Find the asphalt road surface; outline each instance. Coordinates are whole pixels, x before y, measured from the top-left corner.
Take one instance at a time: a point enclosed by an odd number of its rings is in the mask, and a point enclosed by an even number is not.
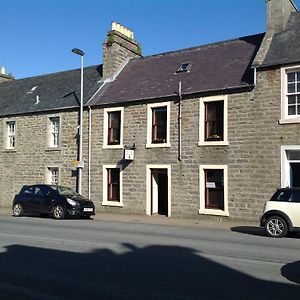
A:
[[[243,227],[238,227],[227,230],[212,228],[175,226],[94,220],[67,220],[59,221],[49,218],[0,216],[0,300],[19,300],[36,299],[43,300],[76,299],[140,299],[185,299],[300,299],[300,236],[277,239],[265,237],[259,229]]]

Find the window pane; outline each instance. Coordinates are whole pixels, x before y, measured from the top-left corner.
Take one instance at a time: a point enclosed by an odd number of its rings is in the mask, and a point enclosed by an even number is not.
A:
[[[167,139],[167,107],[160,107],[158,108],[153,108],[152,111],[152,143],[165,143]]]
[[[297,85],[297,93],[300,93],[300,82],[298,82]],[[300,79],[300,78],[299,77],[299,79]]]
[[[108,191],[107,200],[110,201],[120,201],[119,190],[120,170],[116,168],[110,168],[112,169],[107,169],[107,183]]]
[[[294,95],[290,96],[288,96],[288,104],[295,104],[296,102],[296,96]]]
[[[205,179],[206,177],[205,188],[206,191],[205,196],[205,208],[216,209],[224,210],[224,179],[223,170],[204,170],[205,172]]]
[[[288,106],[288,115],[296,115],[296,106],[292,105],[294,106]]]
[[[290,201],[299,203],[300,201],[300,192],[298,191],[293,191],[291,195]]]
[[[298,81],[299,83],[300,79],[300,72],[297,72],[296,75],[296,81]]]
[[[287,74],[288,82],[295,82],[296,73],[289,73]]]
[[[121,113],[120,111],[117,111],[113,112],[109,112],[108,115],[108,145],[113,145],[120,144],[120,131],[121,117]]]
[[[219,141],[223,140],[224,122],[224,101],[212,101],[214,102],[209,102],[205,103],[205,140],[208,141]]]
[[[295,84],[293,83],[289,83],[288,86],[288,93],[294,93],[295,91]]]

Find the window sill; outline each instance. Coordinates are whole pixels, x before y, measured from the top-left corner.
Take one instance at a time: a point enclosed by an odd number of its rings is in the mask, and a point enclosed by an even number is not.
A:
[[[121,202],[105,201],[104,200],[101,204],[103,205],[101,206],[105,206],[118,207],[123,207],[123,203]]]
[[[46,152],[51,151],[61,151],[61,148],[59,147],[48,147],[44,149],[46,150],[44,151],[48,151]]]
[[[3,149],[3,152],[8,153],[16,153],[17,152],[16,149],[12,148],[14,149],[10,149],[6,148],[8,149]]]
[[[229,142],[227,141],[199,141],[198,144],[198,146],[228,146],[229,144]]]
[[[199,214],[211,215],[220,216],[227,216],[227,217],[229,216],[229,212],[227,211],[218,210],[212,209],[199,209]]]
[[[300,123],[300,117],[294,117],[296,118],[292,118],[280,119],[278,122],[278,124],[282,125],[289,124],[293,124]]]
[[[124,147],[124,145],[122,144],[118,145],[103,145],[102,148],[105,149],[123,149]]]
[[[146,148],[170,148],[171,146],[171,144],[169,143],[158,143],[156,144],[146,144]]]

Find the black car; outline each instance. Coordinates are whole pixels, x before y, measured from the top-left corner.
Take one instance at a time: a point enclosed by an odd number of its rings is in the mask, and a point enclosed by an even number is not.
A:
[[[70,188],[63,186],[39,184],[37,185],[27,185],[23,186],[18,194],[14,198],[12,208],[13,216],[21,216],[26,213],[52,215],[56,219],[62,219],[66,216],[76,216],[85,218],[89,218],[91,215],[95,215],[95,207],[93,202],[80,195]]]

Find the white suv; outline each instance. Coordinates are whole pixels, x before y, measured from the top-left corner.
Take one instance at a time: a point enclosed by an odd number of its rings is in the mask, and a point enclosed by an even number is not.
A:
[[[263,214],[260,219],[260,226],[265,228],[266,232],[268,236],[275,237],[279,238],[285,236],[289,232],[296,231],[300,231],[300,188],[283,188],[277,190],[271,198],[265,205],[264,209]]]

